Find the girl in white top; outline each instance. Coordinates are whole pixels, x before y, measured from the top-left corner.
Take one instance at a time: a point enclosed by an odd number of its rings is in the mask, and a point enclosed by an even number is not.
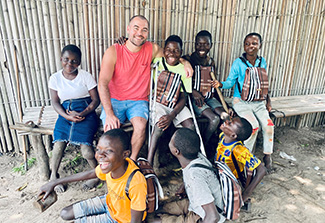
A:
[[[88,162],[91,167],[94,168],[98,165],[94,156],[93,143],[93,139],[98,127],[98,118],[95,111],[99,104],[99,99],[97,89],[97,85],[91,74],[83,70],[78,69],[81,61],[81,51],[76,45],[68,45],[63,48],[61,55],[61,61],[63,69],[51,75],[49,82],[50,94],[51,92],[52,105],[59,115],[54,130],[54,147],[51,162],[51,174],[50,179],[53,180],[59,178],[58,169],[67,143],[79,145],[83,156]],[[85,183],[84,188],[89,189],[95,186],[98,181],[97,179]],[[65,189],[63,185],[57,185],[55,189],[58,192],[64,192]]]

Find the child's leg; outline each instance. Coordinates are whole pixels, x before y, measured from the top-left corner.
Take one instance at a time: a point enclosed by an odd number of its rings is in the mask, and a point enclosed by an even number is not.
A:
[[[188,128],[195,131],[195,128],[192,118],[189,118],[181,122],[181,125],[186,128]]]
[[[265,166],[269,172],[272,168],[272,164],[271,155],[273,153],[274,125],[272,121],[269,116],[269,114],[263,102],[257,108],[255,114],[257,118],[258,119],[262,129],[263,139],[263,151],[265,155],[263,159]]]
[[[244,144],[252,153],[252,151],[254,147],[258,132],[259,128],[259,123],[255,116],[253,112],[254,108],[254,103],[251,103],[243,101],[236,101],[235,103],[235,98],[233,102],[233,107],[236,112],[238,115],[239,116],[244,118],[248,120],[252,126],[253,130],[252,134],[245,142],[244,140]]]
[[[117,223],[111,217],[107,208],[106,201],[106,196],[104,195],[100,197],[95,197],[87,200],[81,201],[63,208],[61,212],[61,218],[65,220],[74,220],[74,222],[96,222],[113,223]]]
[[[87,145],[83,144],[81,144],[80,147],[82,155],[87,161],[92,169],[96,168],[97,164],[97,162],[95,158],[95,154],[93,149],[92,146]],[[91,179],[87,181],[83,184],[83,188],[86,190],[88,190],[94,188],[99,181],[99,179],[97,178],[95,179]]]
[[[51,173],[50,180],[53,180],[58,178],[59,177],[58,172],[59,166],[65,149],[67,144],[66,142],[65,142],[58,141],[54,143],[54,147],[52,152],[51,165]],[[55,187],[55,191],[60,193],[64,192],[64,188],[63,185],[60,184]]]
[[[155,154],[157,148],[157,144],[159,139],[161,136],[163,132],[156,124],[154,127],[153,134],[152,132],[151,138],[151,142],[148,149],[148,158],[147,156],[148,161],[152,166],[153,164],[153,158]]]
[[[206,144],[208,142],[210,138],[214,133],[217,129],[220,122],[220,117],[216,114],[209,108],[207,109],[206,109],[202,112],[202,116],[207,117],[209,121],[209,123],[207,127],[203,136],[203,140]]]

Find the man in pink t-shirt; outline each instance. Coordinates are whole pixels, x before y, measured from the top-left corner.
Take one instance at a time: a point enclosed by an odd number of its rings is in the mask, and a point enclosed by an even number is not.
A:
[[[130,19],[127,29],[128,39],[124,45],[115,44],[108,48],[105,53],[102,61],[98,84],[98,89],[101,102],[103,107],[101,117],[105,132],[111,129],[117,128],[128,119],[133,124],[133,134],[131,140],[132,150],[131,159],[136,160],[139,152],[145,140],[145,136],[146,126],[149,114],[149,106],[148,102],[150,75],[150,66],[151,62],[154,58],[163,56],[163,50],[156,44],[147,41],[149,30],[149,22],[144,16],[136,15]],[[183,60],[188,76],[192,76],[193,71],[189,63]]]

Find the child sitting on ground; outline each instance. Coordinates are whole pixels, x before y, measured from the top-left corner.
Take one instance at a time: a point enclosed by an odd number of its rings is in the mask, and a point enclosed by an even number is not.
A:
[[[54,128],[54,146],[51,161],[51,172],[50,181],[59,178],[58,170],[65,149],[68,143],[76,145],[80,145],[80,149],[83,157],[88,161],[89,165],[93,168],[97,167],[97,163],[94,156],[93,141],[94,136],[98,128],[98,118],[95,111],[99,104],[99,99],[97,89],[97,84],[91,74],[78,68],[81,62],[81,51],[76,45],[66,45],[61,52],[61,63],[63,69],[51,75],[49,82],[49,86],[51,95],[52,105],[54,109],[59,115]],[[90,180],[83,185],[83,189],[90,189],[94,187],[99,180]],[[63,185],[57,185],[55,189],[57,193],[66,191]]]
[[[147,185],[145,177],[141,172],[136,171],[130,183],[129,192],[129,199],[125,192],[125,188],[130,175],[135,169],[139,169],[133,161],[129,157],[131,150],[130,140],[128,134],[121,129],[114,129],[106,132],[100,137],[97,147],[96,154],[96,158],[99,164],[96,168],[88,171],[53,180],[44,185],[40,189],[40,194],[46,193],[43,198],[46,199],[50,193],[54,190],[55,186],[60,184],[98,178],[106,182],[108,191],[106,195],[89,199],[75,203],[64,208],[61,212],[61,217],[65,220],[77,222],[101,222],[106,223],[131,222],[142,223],[146,216],[146,207]]]
[[[191,94],[192,90],[192,79],[187,77],[184,69],[184,65],[181,64],[179,60],[180,60],[182,53],[182,41],[180,37],[176,35],[171,35],[166,39],[163,54],[164,52],[164,57],[154,59],[154,63],[159,62],[157,69],[159,74],[163,71],[167,71],[172,72],[176,74],[180,74],[181,78],[182,86],[180,90],[180,94],[178,100],[173,108],[168,107],[158,102],[154,102],[155,106],[153,109],[154,113],[153,123],[155,124],[153,130],[151,142],[149,146],[148,153],[148,161],[153,165],[153,159],[156,149],[158,141],[162,134],[170,125],[173,122],[176,127],[182,126],[187,128],[194,129],[194,125],[191,118],[192,116],[189,110],[185,105],[186,101],[186,92]]]
[[[208,125],[203,135],[203,140],[207,146],[210,139],[217,129],[220,122],[220,116],[226,117],[229,116],[222,107],[222,105],[219,100],[214,93],[214,89],[209,82],[205,82],[203,81],[207,78],[203,75],[208,75],[207,81],[211,81],[210,71],[211,72],[215,73],[215,62],[213,58],[208,55],[209,52],[212,46],[212,38],[210,32],[203,30],[196,35],[195,40],[195,51],[191,55],[187,55],[182,57],[190,61],[194,71],[194,74],[192,79],[193,83],[192,97],[194,112],[195,110],[196,115],[206,117],[209,121]],[[230,110],[231,115],[233,110]]]
[[[264,101],[246,101],[241,98],[243,91],[244,80],[247,67],[258,67],[266,69],[267,66],[266,61],[263,57],[257,55],[262,45],[262,38],[260,34],[256,33],[249,33],[244,40],[244,53],[241,58],[237,58],[232,65],[229,75],[226,80],[227,81],[221,82],[215,81],[213,84],[214,87],[220,87],[224,89],[229,89],[235,86],[232,105],[236,113],[250,122],[253,128],[252,136],[244,142],[245,145],[252,153],[258,133],[259,125],[261,125],[263,136],[263,149],[264,155],[263,159],[265,166],[269,173],[272,169],[272,164],[271,155],[273,151],[274,125],[268,113],[271,111],[271,101],[268,93]],[[259,80],[263,83],[265,81]]]
[[[266,171],[265,167],[261,163],[261,161],[252,154],[241,142],[245,140],[250,137],[252,131],[252,127],[250,123],[245,119],[240,117],[236,117],[226,121],[221,125],[220,129],[223,131],[220,135],[220,141],[216,153],[216,161],[220,161],[226,163],[233,173],[241,183],[243,189],[242,196],[246,206],[249,202],[249,198],[253,191],[265,175]]]

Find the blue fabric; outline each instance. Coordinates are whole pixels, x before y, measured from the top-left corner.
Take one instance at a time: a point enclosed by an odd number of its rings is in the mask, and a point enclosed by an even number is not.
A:
[[[123,125],[126,121],[126,120],[130,120],[135,117],[140,117],[144,118],[148,121],[149,113],[149,102],[147,101],[141,100],[137,101],[129,100],[119,100],[112,98],[111,101],[113,111],[115,115],[120,121]],[[102,119],[103,126],[105,125],[106,115],[106,114],[103,108],[100,117],[101,121]]]
[[[222,82],[223,86],[222,88],[225,89],[229,89],[233,87],[235,85],[234,95],[232,96],[240,98],[242,96],[241,95],[238,89],[238,85],[236,84],[237,80],[238,79],[241,89],[242,89],[244,81],[245,76],[245,72],[247,68],[247,64],[246,64],[239,58],[237,58],[233,63],[228,77],[227,77],[226,81]],[[260,67],[266,69],[267,66],[266,61],[262,56],[261,59],[261,65]],[[259,67],[259,66],[260,64],[260,59],[257,58],[255,62],[254,68],[255,67]],[[248,62],[249,67],[253,67],[252,64],[251,64]]]
[[[76,123],[67,120],[60,115],[57,120],[54,131],[54,141],[52,142],[61,141],[68,142],[72,144],[78,145],[83,144],[91,146],[93,145],[93,140],[94,136],[97,131],[98,127],[98,118],[95,112],[95,110],[87,115],[83,121]],[[76,99],[67,100],[62,103],[62,107],[66,110],[81,112],[91,103],[91,97]]]
[[[203,111],[209,108],[214,111],[216,108],[221,107],[222,107],[222,105],[216,98],[212,97],[213,98],[205,99],[204,102],[205,102],[202,107],[198,107],[196,104],[194,99],[192,97],[192,103],[194,110],[197,115],[201,115]]]

